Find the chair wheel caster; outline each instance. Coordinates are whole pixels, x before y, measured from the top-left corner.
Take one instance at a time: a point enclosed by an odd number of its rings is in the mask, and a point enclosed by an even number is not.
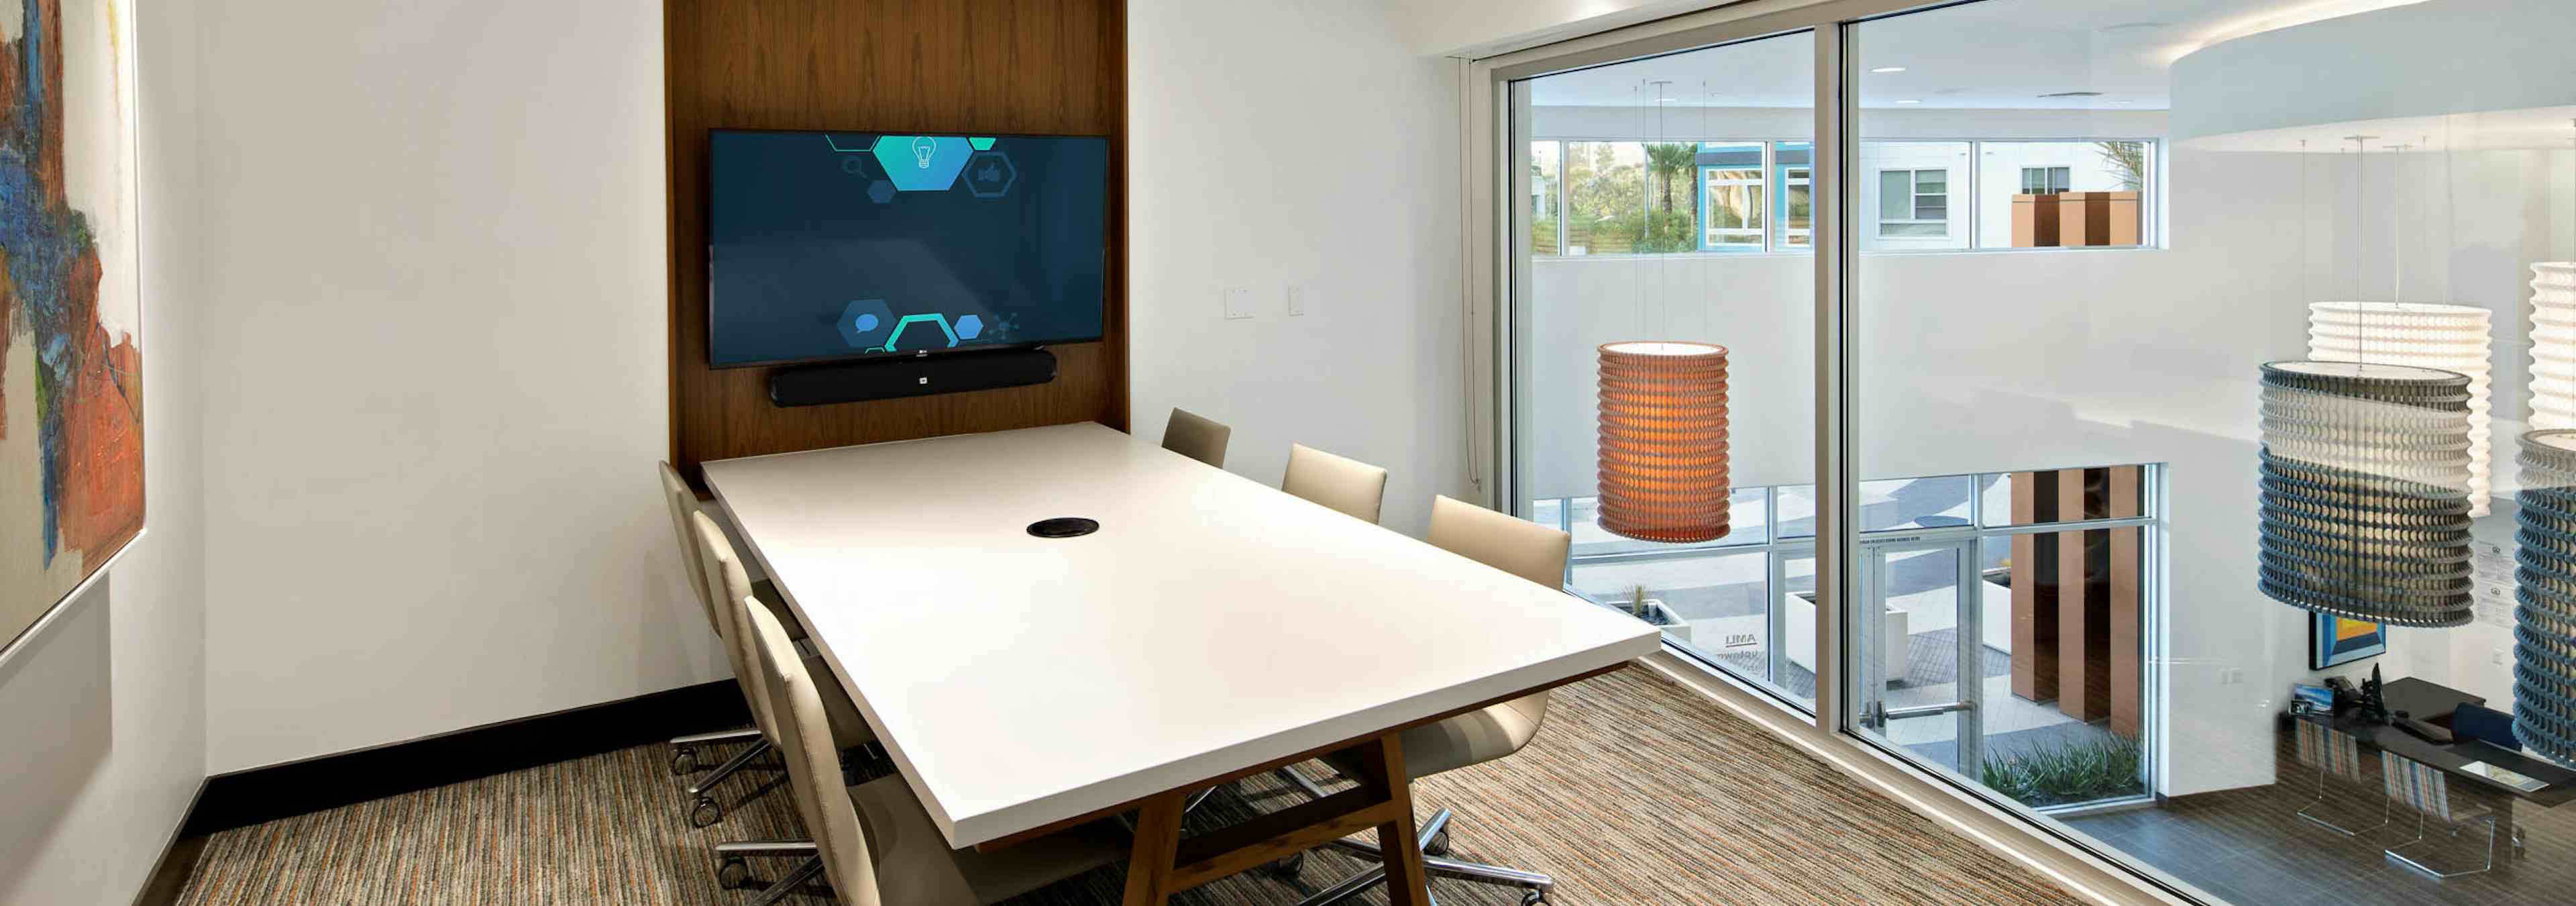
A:
[[[696,772],[701,769],[696,749],[692,747],[682,747],[675,751],[672,758],[671,771],[675,776],[685,776]]]
[[[717,870],[716,876],[721,889],[742,889],[748,885],[749,873],[746,860],[737,857],[724,859]]]
[[[1430,841],[1421,847],[1423,853],[1436,857],[1448,857],[1451,852],[1450,846],[1451,842],[1449,831],[1444,828],[1435,834]]]
[[[1544,906],[1549,903],[1546,891],[1533,890],[1525,894],[1522,900],[1522,906]]]
[[[1275,877],[1285,879],[1293,879],[1300,875],[1306,855],[1303,851],[1268,863],[1265,867],[1268,872]]]
[[[724,810],[720,803],[712,797],[701,795],[694,803],[688,813],[688,820],[692,827],[703,828],[713,825],[721,821],[724,815]]]

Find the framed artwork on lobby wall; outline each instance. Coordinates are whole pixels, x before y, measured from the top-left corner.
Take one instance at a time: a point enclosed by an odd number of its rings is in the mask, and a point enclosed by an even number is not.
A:
[[[2348,619],[2321,613],[2312,615],[2311,669],[2320,670],[2384,653],[2387,649],[2387,636],[2385,624]]]
[[[141,327],[137,248],[137,174],[134,27],[129,0],[21,0],[0,5],[0,651],[10,650],[140,535],[145,522]]]

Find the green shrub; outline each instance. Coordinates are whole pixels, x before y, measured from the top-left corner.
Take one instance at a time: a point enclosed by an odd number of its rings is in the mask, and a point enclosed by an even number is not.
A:
[[[2103,739],[2064,742],[2035,747],[2010,756],[1988,756],[1980,766],[1980,781],[1989,788],[2034,807],[2086,802],[2144,793],[2141,744],[2136,740],[2119,735]]]

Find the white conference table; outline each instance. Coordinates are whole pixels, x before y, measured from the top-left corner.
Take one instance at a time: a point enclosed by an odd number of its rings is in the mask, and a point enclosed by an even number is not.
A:
[[[1094,424],[1084,423],[707,462],[706,480],[952,847],[989,849],[1131,808],[1141,814],[1127,902],[1141,904],[1370,827],[1379,828],[1396,903],[1425,901],[1408,791],[1395,731],[1615,669],[1658,648],[1658,633],[1644,623]],[[1350,746],[1373,760],[1361,787],[1177,845],[1184,799],[1193,791]],[[1065,515],[1098,520],[1097,533],[1063,540],[1032,537],[1028,524]]]

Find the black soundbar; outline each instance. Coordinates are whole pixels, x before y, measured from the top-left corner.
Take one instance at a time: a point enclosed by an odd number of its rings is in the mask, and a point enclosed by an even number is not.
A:
[[[770,396],[774,406],[796,407],[932,395],[1048,383],[1057,374],[1056,356],[1041,347],[875,360],[780,369],[770,375]]]

